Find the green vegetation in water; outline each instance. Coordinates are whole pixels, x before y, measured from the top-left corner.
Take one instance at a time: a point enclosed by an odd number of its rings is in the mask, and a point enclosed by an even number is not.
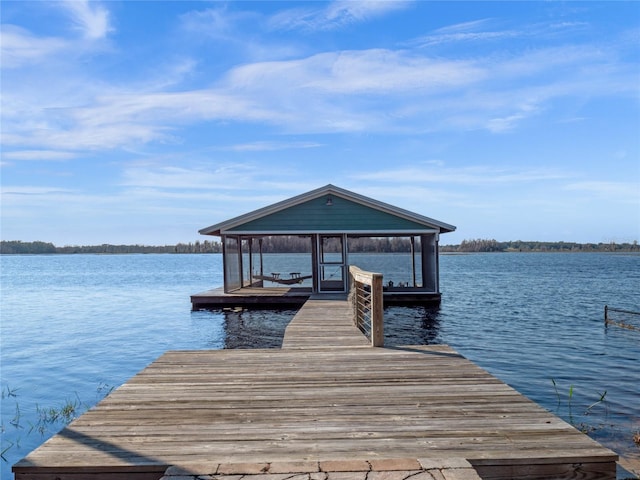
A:
[[[51,407],[43,408],[36,404],[37,422],[30,425],[29,433],[35,430],[43,436],[53,425],[67,425],[76,418],[82,411],[87,410],[78,398],[72,400],[68,399],[59,407]]]
[[[602,424],[598,426],[593,425],[588,422],[577,422],[573,412],[573,405],[575,389],[572,383],[569,387],[566,399],[567,399],[566,403],[569,423],[581,432],[586,434],[605,427],[607,425]],[[593,409],[600,405],[602,405],[605,409],[605,419],[608,414],[608,407],[606,400],[607,390],[601,393],[598,391],[599,399],[587,406],[582,414],[583,417],[590,415]],[[562,403],[562,397],[559,391],[556,381],[552,378],[551,381],[553,385],[557,401],[556,413],[560,410]]]
[[[70,423],[76,418],[90,408],[91,406],[81,401],[77,394],[75,399],[66,399],[59,407],[42,407],[37,404],[35,405],[36,415],[36,423],[28,422],[28,428],[26,431],[22,419],[23,419],[22,410],[18,401],[19,400],[15,400],[15,407],[14,414],[7,427],[3,422],[0,426],[0,431],[4,434],[9,426],[19,431],[25,431],[27,435],[37,432],[43,436],[47,433],[53,431],[57,431]],[[0,452],[0,458],[6,462],[8,461],[5,455],[11,448],[20,446],[21,436],[17,436],[15,442],[7,441],[5,446],[5,435],[2,435],[3,443]],[[114,387],[104,383],[100,383],[97,388],[97,401],[109,395]],[[2,386],[0,396],[3,400],[11,398],[18,399],[17,389],[13,389],[8,386]]]

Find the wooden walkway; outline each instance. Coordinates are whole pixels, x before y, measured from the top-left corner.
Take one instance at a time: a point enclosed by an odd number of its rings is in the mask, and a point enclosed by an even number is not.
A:
[[[326,297],[322,299],[311,297],[297,313],[286,329],[283,341],[282,348],[344,347],[370,347],[370,343],[354,324],[352,307],[346,300],[346,296]]]
[[[187,472],[204,473],[226,472],[264,473],[277,464],[315,465],[346,460],[374,463],[390,459],[412,459],[427,463],[432,459],[466,459],[483,479],[553,478],[615,479],[615,455],[446,346],[419,346],[388,348],[365,348],[358,330],[350,330],[344,300],[309,301],[287,330],[283,349],[195,351],[169,351],[15,466],[16,480],[123,480],[157,480],[170,465]],[[303,337],[316,338],[316,347],[307,347]]]

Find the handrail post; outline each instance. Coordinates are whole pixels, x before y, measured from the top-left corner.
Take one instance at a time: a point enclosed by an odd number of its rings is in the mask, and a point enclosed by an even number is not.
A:
[[[349,268],[350,282],[350,300],[353,304],[354,312],[354,321],[357,327],[366,333],[364,323],[368,323],[370,340],[373,347],[382,347],[384,344],[384,321],[383,298],[383,275],[380,273],[366,272],[361,270],[352,264]],[[364,289],[365,285],[369,287],[366,295]],[[368,317],[368,321],[364,319]]]
[[[350,283],[349,296],[349,300],[353,309],[353,318],[355,326],[358,327],[358,307],[357,309],[359,292],[355,277],[352,270],[353,266],[349,266],[349,277]]]
[[[372,301],[371,310],[371,341],[373,347],[380,347],[384,346],[384,331],[383,308],[383,287],[382,283],[383,279],[383,274],[372,274],[371,297]]]

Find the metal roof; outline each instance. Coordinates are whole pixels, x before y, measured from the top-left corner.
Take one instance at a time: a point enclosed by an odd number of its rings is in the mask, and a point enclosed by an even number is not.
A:
[[[455,231],[456,227],[452,225],[367,197],[329,184],[325,186],[308,192],[210,226],[199,230],[199,234],[220,236],[226,233],[257,234],[297,234],[341,231],[345,233],[365,233],[369,234],[402,233],[428,231],[443,233]],[[270,220],[277,218],[282,219],[290,208],[292,212],[304,204],[323,197],[341,199],[354,203],[362,213],[361,206],[383,214],[380,218],[397,217],[397,226],[390,227],[388,221],[383,225],[376,225],[375,220],[364,226],[355,222],[352,228],[346,228],[342,225],[330,225],[331,220],[324,222],[320,228],[318,224],[318,215],[309,215],[308,220],[283,228],[281,224],[270,224]]]

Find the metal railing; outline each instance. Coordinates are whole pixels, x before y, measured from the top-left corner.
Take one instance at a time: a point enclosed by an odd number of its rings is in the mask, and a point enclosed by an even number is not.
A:
[[[383,306],[383,297],[382,274],[364,271],[355,266],[349,266],[350,286],[350,292],[349,297],[354,309],[354,320],[356,325],[371,341],[372,347],[380,347],[384,345]]]
[[[633,330],[640,330],[640,312],[631,311],[627,310],[612,308],[605,305],[604,310],[604,314],[605,326],[612,325]]]

